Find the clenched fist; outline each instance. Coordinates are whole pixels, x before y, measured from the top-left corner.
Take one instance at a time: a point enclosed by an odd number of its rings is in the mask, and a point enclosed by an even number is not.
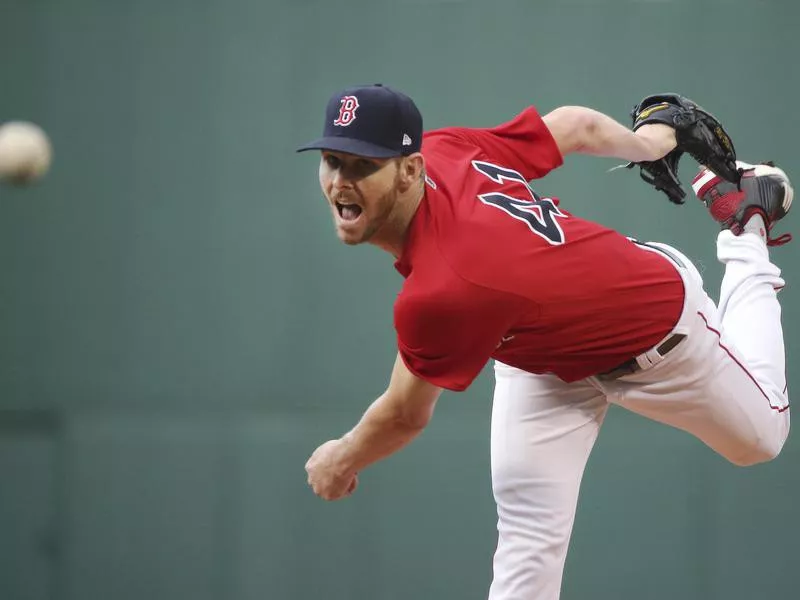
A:
[[[326,442],[317,448],[306,463],[305,468],[308,475],[308,482],[315,494],[326,500],[337,500],[350,495],[356,488],[358,484],[358,474],[347,469],[341,464],[342,448],[344,442],[340,439]]]

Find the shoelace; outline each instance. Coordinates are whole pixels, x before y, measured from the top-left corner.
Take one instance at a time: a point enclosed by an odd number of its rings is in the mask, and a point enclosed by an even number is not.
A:
[[[767,246],[781,246],[786,244],[792,240],[792,233],[785,233],[775,238],[769,237],[768,234],[767,241]]]

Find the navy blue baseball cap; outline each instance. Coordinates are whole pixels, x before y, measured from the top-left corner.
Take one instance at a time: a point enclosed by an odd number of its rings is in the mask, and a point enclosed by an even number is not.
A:
[[[299,148],[298,152],[315,149],[337,151],[372,158],[386,158],[409,155],[420,150],[423,130],[422,117],[414,102],[405,94],[381,84],[348,88],[335,93],[328,102],[325,115],[325,122],[322,137]]]

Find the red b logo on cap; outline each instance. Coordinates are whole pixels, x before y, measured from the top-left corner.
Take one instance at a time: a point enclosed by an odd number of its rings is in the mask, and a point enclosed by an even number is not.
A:
[[[355,120],[356,116],[355,112],[359,106],[358,99],[354,96],[344,96],[341,100],[341,105],[338,117],[333,124],[337,126],[348,126]]]

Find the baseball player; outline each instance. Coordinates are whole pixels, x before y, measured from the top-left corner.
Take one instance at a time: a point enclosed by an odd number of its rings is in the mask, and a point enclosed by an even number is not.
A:
[[[390,87],[375,85],[347,89],[333,95],[327,105],[323,137],[299,149],[321,151],[319,179],[339,237],[346,244],[370,243],[392,254],[404,282],[394,307],[398,354],[388,387],[345,436],[322,444],[307,461],[308,482],[316,494],[330,501],[353,493],[361,470],[408,445],[429,422],[442,389],[465,390],[489,360],[494,359],[495,386],[491,431],[491,474],[498,515],[498,540],[489,600],[557,600],[584,467],[610,403],[693,434],[735,465],[751,465],[777,457],[789,433],[789,418],[784,349],[777,292],[784,284],[768,253],[772,227],[789,209],[793,192],[785,173],[774,166],[737,163],[731,141],[715,119],[689,100],[675,95],[650,96],[635,108],[633,129],[587,107],[563,106],[542,117],[532,106],[495,128],[446,128],[423,133],[422,118],[411,98]],[[705,293],[700,273],[681,252],[665,244],[639,242],[571,214],[555,198],[541,197],[528,184],[561,165],[565,154],[578,153],[617,157],[640,167],[643,178],[679,203],[683,198],[676,165],[685,151],[711,165],[696,177],[692,187],[722,227],[717,240],[718,259],[726,266],[718,305]]]

